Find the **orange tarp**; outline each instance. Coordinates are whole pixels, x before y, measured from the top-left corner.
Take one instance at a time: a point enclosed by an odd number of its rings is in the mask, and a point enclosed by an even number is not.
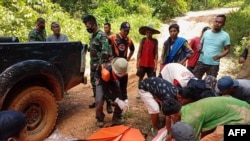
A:
[[[86,139],[84,140],[87,141],[145,141],[145,139],[139,130],[137,129],[122,125],[118,125],[120,126],[106,127],[108,128],[102,128],[98,131]]]

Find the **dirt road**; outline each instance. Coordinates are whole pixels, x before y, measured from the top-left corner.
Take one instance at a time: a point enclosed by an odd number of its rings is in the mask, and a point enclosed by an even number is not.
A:
[[[88,105],[93,102],[92,91],[89,81],[87,85],[81,84],[72,89],[68,91],[63,100],[59,104],[59,114],[58,121],[56,125],[56,129],[50,137],[45,141],[66,141],[74,139],[82,139],[86,138],[99,129],[95,124],[95,113],[94,109],[89,109]],[[135,128],[139,128],[142,132],[148,132],[150,128],[151,124],[150,118],[148,114],[145,106],[140,99],[136,99],[137,93],[137,78],[135,74],[136,70],[135,67],[136,59],[135,61],[136,52],[133,57],[133,59],[129,62],[130,68],[129,76],[128,93],[130,108],[129,112],[124,115],[126,120],[125,125],[131,126]],[[201,30],[205,25],[209,25],[211,21],[215,14],[226,13],[230,11],[236,9],[217,9],[219,10],[214,10],[198,12],[189,12],[186,16],[173,19],[175,21],[180,25],[180,32],[179,36],[186,37],[184,38],[189,39],[195,36],[199,36]],[[223,73],[223,75],[231,73],[229,70],[234,67],[234,63],[228,58],[221,61],[224,61],[218,76],[219,78]],[[168,32],[168,24],[163,24],[160,30],[162,34],[158,35],[159,47],[162,47],[163,42],[166,40],[169,35]],[[110,126],[111,122],[112,115],[106,113],[106,108],[104,108],[106,117],[105,118],[105,126]],[[149,135],[146,140],[150,141],[153,138]]]

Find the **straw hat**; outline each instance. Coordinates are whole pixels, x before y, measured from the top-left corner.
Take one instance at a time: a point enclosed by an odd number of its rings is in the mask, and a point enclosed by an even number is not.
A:
[[[147,34],[146,33],[146,31],[151,31],[153,35],[154,34],[160,34],[160,31],[157,30],[153,28],[153,25],[149,25],[147,26],[143,26],[139,28],[139,33],[143,35]]]
[[[123,58],[117,57],[118,58],[114,58],[112,61],[112,65],[111,63],[112,67],[112,70],[116,73],[127,73],[129,68],[128,69],[128,64],[127,60]]]

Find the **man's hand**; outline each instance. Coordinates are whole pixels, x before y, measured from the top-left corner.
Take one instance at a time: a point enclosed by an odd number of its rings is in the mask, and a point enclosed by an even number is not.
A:
[[[220,60],[218,59],[223,58],[219,55],[216,55],[214,56],[213,57],[214,60]]]
[[[125,112],[129,110],[129,106],[128,105],[125,101],[121,100],[118,98],[116,98],[115,102],[116,102],[122,111]]]
[[[241,64],[245,62],[245,58],[244,57],[240,57],[239,60],[239,64]]]

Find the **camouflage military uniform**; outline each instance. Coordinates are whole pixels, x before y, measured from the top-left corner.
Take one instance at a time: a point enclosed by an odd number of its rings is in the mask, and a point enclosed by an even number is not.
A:
[[[97,30],[97,32],[93,34],[90,40],[90,46],[89,50],[90,54],[90,67],[91,73],[90,71],[91,82],[92,86],[98,85],[99,83],[100,78],[101,74],[101,65],[103,62],[107,62],[110,55],[110,48],[108,40],[108,38],[105,34],[105,33],[100,30]]]
[[[38,31],[37,29],[33,29],[33,30],[29,32],[29,37],[28,38],[30,42],[33,41],[46,41],[46,30]]]
[[[92,85],[95,98],[96,108],[96,117],[98,121],[103,121],[104,117],[103,109],[102,109],[104,101],[103,100],[103,95],[102,86],[100,85],[101,71],[101,64],[105,62],[108,62],[111,55],[111,50],[109,44],[108,38],[105,33],[98,29],[96,33],[93,33],[90,39],[90,46],[89,50],[90,54],[90,75],[91,83]]]

